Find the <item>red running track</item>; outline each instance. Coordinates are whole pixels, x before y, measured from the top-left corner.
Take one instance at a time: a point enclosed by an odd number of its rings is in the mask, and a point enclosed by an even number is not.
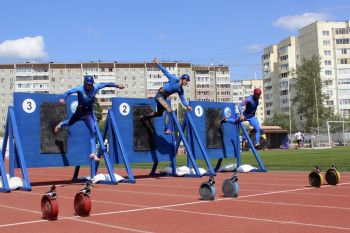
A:
[[[215,201],[200,201],[198,191],[200,184],[209,178],[162,177],[158,178],[137,178],[136,184],[101,185],[97,184],[92,189],[91,196],[93,201],[91,215],[87,217],[74,216],[73,199],[76,192],[81,188],[83,184],[70,184],[69,181],[73,173],[73,168],[42,168],[28,170],[33,187],[32,192],[20,191],[13,191],[9,193],[0,193],[0,232],[28,233],[47,232],[82,232],[89,233],[102,232],[106,233],[113,232],[235,232],[243,233],[264,232],[274,233],[303,232],[333,233],[350,232],[350,173],[341,173],[341,183],[336,186],[324,185],[320,188],[310,187],[308,183],[308,172],[283,172],[249,173],[239,174],[239,198],[223,198],[221,188],[222,182],[232,175],[228,173],[219,173],[215,179],[217,192]],[[51,183],[56,183],[59,206],[59,218],[55,221],[48,221],[41,218],[40,202],[42,194],[47,191]],[[143,177],[148,174],[150,170],[135,170],[136,176]],[[88,174],[88,169],[83,169],[83,173]]]

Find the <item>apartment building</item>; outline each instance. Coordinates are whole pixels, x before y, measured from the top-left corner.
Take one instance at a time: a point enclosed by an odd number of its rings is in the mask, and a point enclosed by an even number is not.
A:
[[[193,71],[195,79],[195,99],[203,101],[228,102],[232,101],[231,93],[230,80],[230,72],[228,67],[220,66],[193,66]]]
[[[265,117],[267,119],[271,119],[275,113],[289,115],[296,112],[291,108],[293,107],[290,101],[294,98],[295,92],[290,87],[293,83],[293,71],[295,71],[297,62],[296,57],[296,45],[297,39],[294,37],[289,37],[276,44],[268,47],[264,49],[264,53],[262,57],[263,72],[263,85],[264,93],[263,93]]]
[[[96,62],[91,62],[87,63],[66,64],[56,63],[48,63],[0,64],[0,88],[1,92],[0,97],[0,132],[4,129],[7,116],[7,107],[13,103],[13,92],[43,93],[60,94],[71,88],[82,84],[84,75],[94,75],[96,83],[103,82],[113,82],[124,85],[126,89],[106,88],[100,90],[96,97],[102,109],[103,116],[106,116],[108,110],[111,106],[111,98],[116,96],[130,98],[153,98],[160,87],[164,85],[168,80],[164,74],[159,70],[155,63],[149,62],[138,63]],[[185,73],[190,74],[191,80],[188,86],[184,88],[186,100],[227,101],[232,101],[230,86],[230,74],[228,66],[194,66],[190,63],[170,62],[165,62],[161,64],[171,73],[179,77]],[[180,101],[177,95],[171,96],[173,110],[177,108]],[[207,72],[207,76],[200,74],[199,70]],[[207,77],[206,81],[203,80]]]
[[[302,58],[310,59],[314,54],[320,56],[321,60],[321,80],[328,81],[323,91],[331,98],[324,104],[334,107],[335,112],[343,116],[350,116],[350,21],[346,21],[344,22],[315,22],[299,30],[298,43],[298,62],[301,62]]]
[[[265,115],[266,118],[272,118],[275,112],[283,113],[287,115],[293,114],[298,123],[302,120],[302,116],[297,114],[296,106],[291,104],[291,100],[295,97],[295,90],[289,88],[293,83],[292,76],[297,64],[301,64],[303,58],[308,59],[317,54],[320,58],[321,69],[320,74],[321,80],[327,81],[325,87],[322,91],[329,95],[329,100],[324,104],[334,107],[334,112],[343,116],[350,116],[350,21],[340,22],[319,22],[317,21],[299,30],[299,35],[296,37],[289,37],[278,43],[264,49],[264,53],[262,57],[262,65],[264,85]]]
[[[264,114],[264,100],[263,96],[264,96],[263,84],[263,80],[259,79],[261,80],[237,80],[231,81],[231,90],[232,100],[235,104],[236,106],[236,110],[238,113],[238,104],[242,102],[244,99],[253,94],[253,90],[256,88],[260,88],[262,90],[262,94],[260,99],[259,100],[259,105],[256,113],[256,117],[258,118],[260,125],[264,122],[265,119]]]

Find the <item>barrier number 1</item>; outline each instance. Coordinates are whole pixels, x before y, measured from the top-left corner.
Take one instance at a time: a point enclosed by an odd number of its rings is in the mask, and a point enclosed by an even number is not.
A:
[[[203,108],[201,106],[197,105],[195,108],[195,113],[197,117],[201,117],[203,114]]]
[[[120,113],[125,116],[129,114],[130,110],[130,106],[126,103],[122,103],[121,105],[120,103],[119,109]]]
[[[34,100],[30,99],[25,99],[22,104],[22,106],[23,110],[27,113],[32,113],[34,112],[36,108],[36,104]]]

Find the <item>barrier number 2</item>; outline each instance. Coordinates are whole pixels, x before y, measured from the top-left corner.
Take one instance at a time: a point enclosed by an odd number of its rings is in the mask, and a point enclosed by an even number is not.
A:
[[[130,106],[126,103],[122,103],[121,105],[120,103],[119,109],[120,113],[125,116],[129,114],[130,110]]]
[[[34,112],[36,108],[36,104],[34,100],[32,99],[25,99],[22,104],[22,106],[23,110],[27,113],[32,113]]]

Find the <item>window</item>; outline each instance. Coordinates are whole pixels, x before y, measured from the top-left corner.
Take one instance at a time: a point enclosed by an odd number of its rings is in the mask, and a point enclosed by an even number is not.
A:
[[[348,64],[348,59],[340,59],[340,64]]]
[[[350,103],[350,99],[340,99],[340,105],[349,105]]]
[[[325,36],[329,36],[329,31],[322,31],[322,35]]]
[[[350,49],[341,49],[341,54],[350,54]]]
[[[284,47],[278,49],[278,53],[286,53],[288,48],[288,46],[284,46]]]
[[[341,75],[350,75],[350,68],[340,68],[342,69],[338,69],[338,74]]]
[[[265,60],[270,58],[270,54],[264,54],[263,57],[264,61]]]
[[[348,39],[336,39],[336,44],[349,44],[349,41],[350,39],[346,38]]]
[[[325,60],[324,63],[326,65],[331,65],[331,60]]]
[[[333,106],[334,104],[335,103],[331,100],[327,100],[329,101],[326,101],[326,104],[329,106]]]
[[[325,46],[329,46],[330,45],[330,41],[328,40],[323,40],[323,45]]]
[[[348,34],[349,32],[349,28],[337,28],[339,29],[335,29],[335,34]]]
[[[325,75],[329,76],[332,75],[332,70],[325,70]]]
[[[341,85],[349,85],[350,83],[350,79],[340,79],[342,80],[338,80],[338,84]]]
[[[280,78],[284,78],[288,77],[289,73],[290,72],[284,72],[286,73],[281,73],[280,76]]]
[[[288,59],[288,55],[285,55],[280,57],[280,61],[284,61]]]
[[[280,65],[280,70],[284,69],[288,69],[288,64],[284,64]]]
[[[286,95],[288,94],[288,90],[282,90],[284,91],[280,91],[280,94],[281,96]]]
[[[326,56],[330,56],[331,55],[331,51],[329,50],[324,50],[324,55]]]
[[[339,89],[339,96],[348,95],[350,95],[350,89]]]

